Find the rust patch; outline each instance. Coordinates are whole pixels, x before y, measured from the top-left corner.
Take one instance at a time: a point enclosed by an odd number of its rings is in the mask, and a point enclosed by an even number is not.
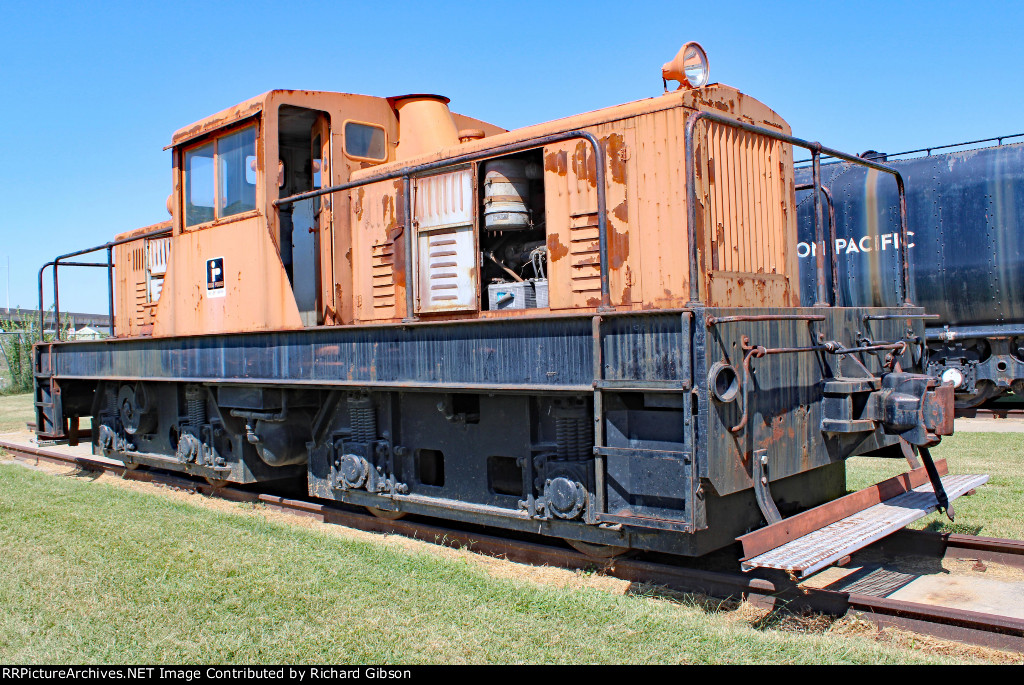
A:
[[[589,307],[598,307],[600,304],[600,297],[591,297],[586,300],[586,305]]]
[[[567,172],[567,155],[566,151],[562,150],[561,151],[549,153],[545,155],[545,171],[554,173],[560,176],[565,176]]]
[[[589,144],[583,141],[577,143],[573,157],[573,171],[579,180],[587,180],[592,187],[596,187],[596,182],[597,174],[595,157],[592,153],[588,154],[589,148]]]
[[[612,214],[623,223],[628,223],[628,208],[627,201],[624,200],[612,210]]]
[[[626,148],[621,135],[617,133],[613,133],[603,140],[606,154],[608,158],[610,165],[612,181],[620,184],[624,184],[626,180],[626,158],[625,154]]]
[[[391,230],[395,225],[395,218],[394,197],[390,195],[384,195],[382,198],[382,219],[386,229]]]
[[[548,259],[552,262],[554,262],[569,254],[569,248],[563,245],[560,241],[557,233],[550,233],[547,238]]]
[[[405,213],[405,206],[404,183],[400,180],[395,180],[394,185],[395,192],[394,199],[394,210],[392,216],[392,221],[387,230],[388,240],[391,244],[392,258],[392,279],[396,287],[406,287],[406,266],[405,239],[400,237],[404,231],[406,222]],[[389,195],[385,199],[392,199]]]
[[[610,225],[611,231],[609,250],[609,266],[613,269],[618,269],[622,266],[629,254],[629,235],[628,230],[620,232],[615,229],[614,225]]]
[[[631,291],[631,286],[625,286],[622,292],[621,299],[621,305],[627,305],[632,304]]]
[[[362,220],[363,206],[363,202],[365,194],[365,187],[360,187],[357,189],[354,206],[354,211],[357,221]]]

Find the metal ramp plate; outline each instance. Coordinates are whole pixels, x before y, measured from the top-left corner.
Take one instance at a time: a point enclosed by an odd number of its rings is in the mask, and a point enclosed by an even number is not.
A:
[[[937,504],[931,483],[926,483],[792,540],[758,555],[742,560],[741,565],[746,572],[755,568],[771,568],[787,571],[802,579],[818,571],[923,517],[937,509]],[[988,475],[955,475],[942,477],[942,483],[950,501],[990,480]]]

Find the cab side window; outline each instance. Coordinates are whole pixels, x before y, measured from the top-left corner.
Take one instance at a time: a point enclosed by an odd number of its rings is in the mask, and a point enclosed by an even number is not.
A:
[[[185,184],[185,227],[193,226],[256,209],[256,126],[250,126],[189,149],[184,152]]]
[[[214,220],[215,189],[214,172],[214,145],[212,142],[185,152],[185,190],[186,226],[192,226]]]

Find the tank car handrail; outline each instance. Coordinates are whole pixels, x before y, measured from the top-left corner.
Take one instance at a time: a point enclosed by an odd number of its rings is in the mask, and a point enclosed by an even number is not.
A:
[[[941,328],[925,328],[926,339],[932,341],[936,340],[948,342],[963,339],[997,336],[1011,337],[1024,336],[1024,326],[1017,324],[993,324],[989,325],[982,325],[964,326],[948,325]]]
[[[783,320],[804,321],[813,322],[826,320],[825,315],[789,314],[769,314],[765,315],[741,315],[717,317],[711,316],[706,319],[706,326],[710,328],[720,323],[763,321],[778,321]]]
[[[97,246],[76,251],[58,256],[52,261],[44,263],[38,272],[38,306],[40,339],[42,339],[44,324],[43,276],[46,268],[52,266],[53,270],[54,304],[54,326],[56,339],[60,341],[59,308],[59,291],[58,270],[59,266],[96,267],[105,267],[108,271],[108,303],[111,334],[114,328],[113,267],[114,267],[112,250],[116,246],[137,240],[158,237],[164,237],[172,235],[172,228],[164,228],[108,242]],[[66,262],[62,260],[95,252],[106,249],[108,260],[104,263],[76,262]]]
[[[1008,139],[1024,137],[1024,133],[1012,134],[962,142],[929,147],[893,153],[883,153],[879,152],[869,156],[864,159],[873,160],[884,158],[899,157],[907,155],[925,152],[926,156],[930,156],[933,151],[973,145],[995,141],[997,142],[996,148],[1003,145],[1002,141]],[[794,164],[805,164],[811,161],[810,159],[796,161]]]
[[[866,314],[862,317],[864,321],[877,320],[919,319],[939,319],[939,314]]]
[[[695,150],[693,145],[695,125],[702,119],[767,137],[810,150],[814,164],[814,188],[821,188],[820,175],[820,156],[824,154],[852,163],[892,175],[896,180],[900,201],[900,251],[904,306],[912,306],[910,294],[909,266],[907,251],[907,230],[905,188],[902,176],[896,169],[823,146],[819,143],[805,140],[705,111],[697,111],[689,115],[686,122],[684,144],[685,153],[688,221],[687,236],[690,261],[690,300],[693,305],[699,304],[698,257],[695,229],[697,217],[696,206],[696,171]],[[824,254],[819,254],[817,258],[817,301],[814,306],[829,306],[825,295]],[[815,220],[815,242],[822,245],[824,240],[819,192],[815,192],[816,215]]]
[[[831,255],[830,263],[831,269],[831,277],[833,289],[833,303],[838,304],[838,294],[839,289],[838,280],[838,256],[835,248],[836,242],[836,233],[834,204],[831,192],[827,187],[819,184],[819,190],[825,197],[828,210],[829,220],[829,251]],[[814,183],[809,184],[802,184],[795,186],[794,190],[798,191],[805,190],[814,190]],[[820,180],[820,170],[819,172],[819,182]]]
[[[416,175],[447,167],[537,148],[549,144],[575,139],[583,139],[590,143],[595,155],[599,244],[601,295],[600,311],[611,311],[608,267],[606,185],[604,152],[596,137],[591,133],[580,130],[573,130],[533,138],[430,162],[405,166],[395,170],[372,175],[366,178],[278,199],[272,203],[275,207],[359,187],[378,182],[402,178],[404,183],[406,222],[411,221],[411,178]],[[407,316],[413,317],[412,301],[413,291],[411,285],[406,288]],[[412,233],[406,229],[404,238],[408,255],[412,254]],[[406,284],[412,284],[412,259],[406,259]]]

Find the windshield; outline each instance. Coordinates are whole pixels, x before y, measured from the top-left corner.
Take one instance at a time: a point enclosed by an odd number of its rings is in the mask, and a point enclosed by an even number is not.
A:
[[[185,226],[192,226],[256,209],[256,127],[253,125],[225,135],[185,151]]]

